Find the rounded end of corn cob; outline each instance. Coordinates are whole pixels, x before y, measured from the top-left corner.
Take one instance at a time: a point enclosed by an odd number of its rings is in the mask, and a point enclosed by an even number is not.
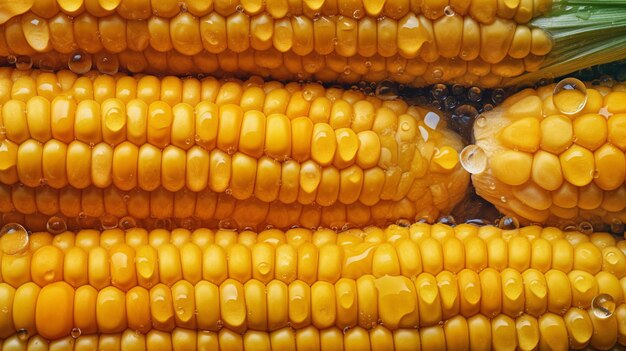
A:
[[[624,126],[626,120],[624,98],[624,85],[618,83],[613,88],[587,85],[573,78],[567,78],[560,82],[533,90],[527,89],[505,100],[502,105],[478,117],[474,125],[475,153],[482,162],[473,173],[472,179],[478,194],[492,203],[505,214],[517,217],[524,223],[540,223],[563,226],[578,225],[623,223],[626,219],[626,189],[624,182],[626,167],[624,152],[626,148]]]

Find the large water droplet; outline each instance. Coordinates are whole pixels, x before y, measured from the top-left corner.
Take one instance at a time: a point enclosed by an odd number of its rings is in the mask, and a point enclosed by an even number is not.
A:
[[[585,106],[587,101],[587,91],[584,83],[577,79],[573,78],[566,78],[557,83],[553,92],[553,102],[556,108],[561,112],[567,115],[575,114],[582,110]]]
[[[67,224],[64,218],[57,216],[53,216],[48,219],[46,226],[47,230],[47,231],[51,233],[52,234],[59,234],[64,232],[67,231]]]
[[[592,301],[592,311],[596,317],[603,319],[611,317],[615,310],[616,304],[612,296],[608,294],[603,293],[596,296]]]
[[[92,66],[92,59],[90,55],[84,51],[80,50],[75,50],[70,56],[68,60],[68,68],[72,71],[77,74],[82,74],[86,73],[90,71]]]
[[[0,247],[3,253],[9,255],[14,255],[22,253],[27,249],[29,242],[29,237],[28,233],[25,228],[21,225],[16,223],[9,223],[0,228]]]
[[[484,150],[480,147],[476,145],[468,145],[463,149],[459,155],[461,166],[468,172],[472,174],[479,174],[485,171],[487,167],[488,159]]]

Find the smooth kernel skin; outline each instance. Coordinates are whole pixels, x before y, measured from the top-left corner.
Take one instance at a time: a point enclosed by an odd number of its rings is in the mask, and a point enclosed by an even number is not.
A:
[[[74,289],[68,284],[64,282],[57,282],[46,286],[41,290],[37,299],[37,306],[35,320],[39,334],[48,339],[59,339],[69,334],[73,324],[73,311]],[[54,324],[49,323],[50,320],[56,320]]]
[[[491,162],[492,169],[496,178],[509,185],[520,185],[526,182],[530,177],[530,173],[532,162],[532,156],[526,153],[510,150],[512,151],[505,151],[495,155]]]

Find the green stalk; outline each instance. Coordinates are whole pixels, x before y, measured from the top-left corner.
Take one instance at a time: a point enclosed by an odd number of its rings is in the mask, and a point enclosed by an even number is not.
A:
[[[556,78],[595,65],[626,59],[626,2],[613,0],[557,0],[553,5],[552,9],[547,15],[533,19],[529,24],[532,27],[541,29],[550,34],[553,40],[553,49],[546,57],[540,69],[534,72],[527,73],[507,81],[506,85],[517,85],[535,82],[544,78]]]

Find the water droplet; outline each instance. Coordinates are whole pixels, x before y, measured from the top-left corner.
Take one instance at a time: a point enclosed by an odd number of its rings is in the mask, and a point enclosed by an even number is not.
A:
[[[490,111],[494,109],[493,105],[489,104],[484,104],[482,110],[484,112]]]
[[[16,331],[18,332],[16,333],[19,340],[23,341],[27,341],[29,337],[29,333],[27,329],[22,328]]]
[[[236,11],[240,13],[243,13],[244,11],[244,9],[242,5],[241,4],[236,6]]]
[[[105,214],[100,217],[100,223],[103,230],[107,230],[114,229],[118,227],[118,218],[111,214]]]
[[[588,20],[591,16],[591,12],[589,8],[587,7],[579,7],[577,11],[575,11],[575,14],[577,18],[584,20]]]
[[[382,100],[393,100],[398,98],[397,87],[395,83],[389,80],[385,80],[377,84],[375,93],[378,98]]]
[[[401,227],[410,227],[411,223],[410,220],[403,218],[396,220],[396,225],[400,226]]]
[[[444,9],[444,14],[449,17],[451,17],[455,15],[455,13],[454,9],[450,6],[446,6]]]
[[[346,327],[344,327],[342,331],[344,335],[345,334],[350,330],[350,329],[349,325],[348,327],[347,325]]]
[[[361,11],[359,9],[355,9],[357,10],[354,10],[353,15],[352,13],[353,17],[353,18],[358,19],[361,17]]]
[[[221,229],[231,230],[235,230],[238,229],[238,224],[234,219],[230,218],[225,218],[227,219],[223,219],[218,222],[218,227]]]
[[[584,222],[579,223],[578,227],[578,231],[579,231],[584,234],[592,234],[594,230],[593,224],[587,221],[582,221]]]
[[[443,69],[439,67],[435,67],[432,72],[432,78],[438,80],[442,79],[444,74]]]
[[[70,334],[73,339],[76,339],[81,336],[82,332],[80,328],[76,327],[74,327],[73,329],[72,327]]]
[[[302,92],[303,98],[307,101],[311,101],[313,97],[313,93],[312,91],[308,89],[304,89]]]
[[[8,57],[7,55],[7,62],[10,64],[15,64],[17,61],[17,57],[13,55],[9,55]]]
[[[496,89],[492,92],[492,96],[491,98],[494,104],[499,104],[503,101],[505,97],[505,93],[503,89]]]
[[[507,202],[507,198],[505,196],[501,196],[500,199],[500,200],[502,203],[506,203]]]
[[[351,69],[349,65],[346,65],[343,70],[343,74],[346,75],[350,75],[351,73]]]
[[[518,229],[520,225],[518,219],[515,217],[504,216],[498,220],[497,224],[499,228],[505,230],[509,230]]]
[[[90,71],[92,66],[92,59],[90,55],[84,51],[80,50],[75,50],[70,56],[68,60],[68,68],[72,71],[77,74],[84,74]]]
[[[582,110],[585,106],[587,101],[587,91],[584,83],[577,79],[573,78],[565,78],[556,84],[553,93],[553,102],[555,107],[561,112],[567,115],[575,114]]]
[[[603,75],[599,77],[600,83],[600,85],[606,87],[612,88],[616,82],[615,81],[610,75]]]
[[[567,222],[561,225],[561,230],[565,232],[569,232],[576,231],[578,230],[577,225],[573,222]]]
[[[184,12],[183,13],[188,11],[188,7],[187,3],[183,2],[179,2],[179,6],[180,12]]]
[[[453,216],[451,215],[446,215],[448,216],[443,216],[438,219],[437,222],[438,223],[447,225],[451,226],[455,226],[456,224],[456,222]]]
[[[488,159],[486,154],[482,148],[476,145],[468,145],[463,149],[459,155],[461,165],[465,170],[471,174],[479,174],[483,172],[487,167]]]
[[[46,226],[47,231],[54,235],[62,233],[66,231],[67,231],[67,224],[64,218],[57,216],[53,216],[48,219]]]
[[[373,63],[369,60],[367,60],[366,62],[365,60],[365,64],[364,62],[366,68],[369,68],[367,69],[371,68],[372,64]]]
[[[432,87],[431,92],[432,96],[436,99],[440,100],[444,98],[448,95],[448,89],[446,85],[444,84],[436,84]]]
[[[4,254],[10,255],[14,255],[22,253],[27,249],[29,242],[29,237],[28,233],[25,228],[21,225],[16,223],[9,223],[0,228],[0,246]]]
[[[592,311],[596,317],[603,319],[608,318],[612,316],[616,308],[616,304],[612,296],[608,294],[603,293],[596,296],[592,301]]]
[[[475,121],[475,125],[478,127],[483,127],[485,126],[487,121],[485,116],[479,115]]]
[[[126,217],[122,217],[119,221],[119,228],[126,230],[131,229],[137,227],[137,225],[135,219],[131,217],[127,216]]]
[[[478,102],[482,100],[482,90],[478,87],[474,86],[470,88],[469,87],[467,94],[469,100],[474,102]]]
[[[224,194],[231,196],[233,194],[233,190],[229,188],[227,188],[224,192],[226,193]]]
[[[117,55],[113,54],[104,53],[99,55],[96,59],[96,66],[98,70],[102,73],[112,75],[116,74],[119,70],[119,61]]]
[[[16,69],[21,70],[27,70],[31,69],[33,65],[32,58],[29,56],[20,56],[16,58],[15,66],[16,64]]]
[[[403,122],[401,125],[401,130],[404,131],[408,131],[410,128],[410,126],[408,122]]]

